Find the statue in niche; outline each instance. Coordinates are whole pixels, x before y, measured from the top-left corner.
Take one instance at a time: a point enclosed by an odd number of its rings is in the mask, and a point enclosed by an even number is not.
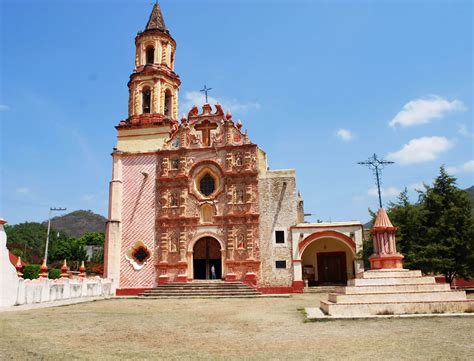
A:
[[[172,158],[171,161],[171,169],[176,170],[180,169],[179,168],[180,161],[179,158]]]
[[[244,203],[244,199],[245,197],[243,189],[239,188],[237,190],[236,188],[235,197],[236,203]]]
[[[235,155],[235,159],[234,164],[235,162],[235,166],[239,167],[242,166],[242,155],[239,153]]]
[[[178,207],[178,195],[175,193],[171,193],[170,202],[170,206],[173,207]]]
[[[174,233],[173,233],[170,239],[170,252],[172,253],[176,253],[178,252],[179,244],[179,240],[176,234]]]
[[[245,249],[245,239],[243,234],[242,233],[238,233],[236,237],[237,245],[237,249]]]

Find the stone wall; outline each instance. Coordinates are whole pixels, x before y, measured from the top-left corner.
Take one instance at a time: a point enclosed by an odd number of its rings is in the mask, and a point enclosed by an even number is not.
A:
[[[297,223],[297,196],[295,174],[294,170],[277,170],[262,172],[259,176],[260,214],[260,232],[261,272],[258,287],[291,287],[293,279],[292,270],[292,247],[290,227]],[[275,231],[284,231],[285,237],[285,242],[281,244],[277,244],[275,238]],[[286,261],[286,268],[276,268],[276,261]]]

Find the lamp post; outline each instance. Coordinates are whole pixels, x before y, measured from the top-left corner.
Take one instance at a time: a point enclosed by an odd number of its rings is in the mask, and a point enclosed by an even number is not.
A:
[[[53,211],[64,211],[68,208],[62,208],[50,207],[49,214],[48,225],[47,230],[47,234],[44,259],[47,263],[48,253],[49,239],[51,224],[51,216]]]

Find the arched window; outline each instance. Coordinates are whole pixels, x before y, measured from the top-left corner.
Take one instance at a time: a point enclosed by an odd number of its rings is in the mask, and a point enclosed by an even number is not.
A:
[[[215,188],[215,181],[213,177],[208,173],[201,178],[200,183],[200,192],[206,196],[210,195],[214,192]]]
[[[170,90],[168,88],[165,93],[164,110],[164,114],[168,116],[171,116],[172,110],[172,95]]]
[[[154,63],[154,59],[155,49],[152,47],[148,47],[146,50],[146,64],[152,64]]]
[[[150,88],[147,87],[142,90],[142,113],[150,113],[151,109],[151,93]]]

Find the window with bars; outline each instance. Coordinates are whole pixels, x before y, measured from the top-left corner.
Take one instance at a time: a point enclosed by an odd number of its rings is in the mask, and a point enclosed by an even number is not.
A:
[[[215,181],[213,177],[208,173],[202,177],[200,181],[200,192],[206,196],[210,195],[214,192],[215,188]]]

